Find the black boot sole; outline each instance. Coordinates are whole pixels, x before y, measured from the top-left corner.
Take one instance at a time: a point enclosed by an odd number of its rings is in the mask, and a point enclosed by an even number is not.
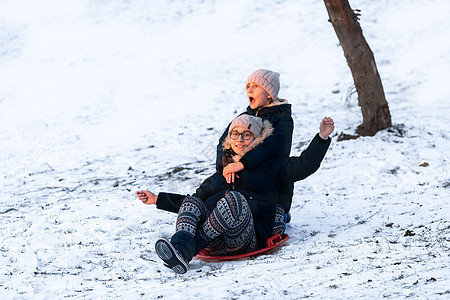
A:
[[[182,274],[186,273],[188,269],[188,265],[183,258],[175,249],[171,243],[166,239],[159,239],[155,244],[155,248],[156,252],[160,259],[162,259],[167,267],[168,267],[178,274]]]

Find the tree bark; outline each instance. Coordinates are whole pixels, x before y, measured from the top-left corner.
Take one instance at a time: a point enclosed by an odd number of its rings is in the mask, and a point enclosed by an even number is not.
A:
[[[351,8],[347,0],[324,0],[331,22],[344,52],[349,67],[351,71],[358,96],[358,104],[361,108],[363,117],[363,123],[357,127],[356,132],[361,135],[373,135],[378,131],[392,126],[389,108],[385,96],[381,80],[377,69],[373,53],[365,39],[358,21],[358,16]]]

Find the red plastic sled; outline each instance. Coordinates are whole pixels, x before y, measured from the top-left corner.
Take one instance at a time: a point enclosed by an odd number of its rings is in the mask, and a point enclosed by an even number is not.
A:
[[[273,249],[278,247],[285,243],[290,237],[286,234],[281,235],[277,234],[266,240],[266,247],[255,251],[236,255],[222,256],[215,256],[210,254],[204,250],[200,251],[196,258],[207,261],[218,261],[235,260],[248,257],[253,257],[268,252]]]

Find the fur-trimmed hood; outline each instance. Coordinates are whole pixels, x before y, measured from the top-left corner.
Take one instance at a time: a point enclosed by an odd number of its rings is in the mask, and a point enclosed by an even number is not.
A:
[[[240,154],[241,157],[245,155],[247,153],[255,148],[255,147],[264,142],[265,139],[271,135],[274,129],[272,125],[269,121],[265,120],[263,120],[262,130],[261,131],[261,135],[255,138],[249,146],[244,149]],[[229,135],[229,133],[226,138],[222,144],[224,150],[231,149],[231,145],[232,141]]]
[[[278,98],[275,100],[270,104],[265,107],[269,107],[281,105],[288,104],[288,101],[286,99]]]

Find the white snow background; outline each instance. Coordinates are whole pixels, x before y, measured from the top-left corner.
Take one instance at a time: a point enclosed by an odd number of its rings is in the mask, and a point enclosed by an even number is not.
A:
[[[322,1],[178,0],[110,0],[44,1],[0,0],[0,299],[120,298],[125,299],[297,299],[302,298],[325,299],[383,298],[450,299],[449,159],[450,95],[450,4],[449,0],[350,1],[353,9],[361,9],[361,28],[375,56],[395,126],[369,137],[337,142],[339,133],[352,134],[362,119],[350,72]],[[242,261],[208,263],[194,259],[186,275],[177,275],[163,266],[154,251],[155,240],[173,234],[176,215],[143,204],[134,196],[137,189],[190,193],[214,170],[215,145],[229,121],[248,106],[243,83],[249,74],[260,67],[281,72],[281,96],[293,104],[294,132],[292,155],[299,155],[316,132],[323,116],[333,116],[336,126],[333,142],[319,171],[296,185],[288,232],[292,238],[276,253]]]

